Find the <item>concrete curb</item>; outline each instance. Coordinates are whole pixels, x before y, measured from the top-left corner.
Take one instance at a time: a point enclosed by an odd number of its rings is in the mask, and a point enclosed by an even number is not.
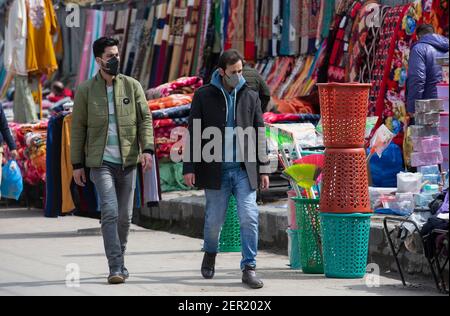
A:
[[[204,221],[205,201],[203,193],[196,191],[164,194],[160,207],[136,209],[134,222],[138,225],[149,229],[167,231],[196,238],[202,238]],[[260,249],[268,250],[275,253],[287,255],[288,243],[287,232],[288,224],[286,209],[287,199],[274,203],[266,204],[260,207]],[[381,273],[398,272],[394,258],[391,253],[383,228],[383,216],[374,216],[372,220],[368,264],[373,263],[379,266]],[[429,277],[431,273],[426,259],[421,253],[417,254],[406,252],[399,257],[406,273],[416,275]]]

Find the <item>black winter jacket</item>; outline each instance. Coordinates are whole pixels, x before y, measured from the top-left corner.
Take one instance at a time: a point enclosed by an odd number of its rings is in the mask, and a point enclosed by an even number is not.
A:
[[[194,120],[201,120],[201,133],[208,127],[216,127],[220,129],[222,133],[222,143],[224,140],[226,121],[226,100],[221,90],[211,84],[198,89],[194,96],[189,121],[189,131],[190,135],[195,137],[190,137],[189,146],[185,151],[186,155],[185,158],[183,174],[195,173],[196,177],[196,186],[202,189],[221,190],[222,162],[205,162],[202,156],[201,162],[194,162],[194,151],[198,153],[199,148],[194,148],[194,138],[201,144],[201,152],[203,152],[204,145],[210,142],[212,137],[203,140],[194,134],[193,124]],[[264,127],[264,123],[261,110],[261,103],[257,93],[245,85],[239,92],[237,96],[236,109],[236,126],[245,129],[252,127],[255,131],[254,137],[245,137],[245,144],[239,144],[245,153],[250,146],[257,152],[256,159],[249,158],[246,154],[243,159],[252,189],[256,190],[258,186],[260,174],[267,173],[265,168],[268,164],[267,155],[267,148]]]

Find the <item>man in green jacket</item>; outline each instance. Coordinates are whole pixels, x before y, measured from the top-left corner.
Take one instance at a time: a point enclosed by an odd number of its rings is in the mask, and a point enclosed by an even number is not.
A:
[[[93,78],[81,84],[77,89],[74,104],[71,138],[71,158],[74,171],[73,176],[77,185],[85,187],[86,179],[85,168],[90,168],[90,178],[95,185],[99,199],[101,214],[101,221],[105,250],[109,265],[110,274],[107,281],[111,284],[122,284],[130,276],[124,264],[124,258],[132,216],[136,178],[136,165],[141,162],[145,171],[152,167],[152,155],[154,151],[152,118],[143,89],[139,82],[132,78],[119,74],[120,56],[118,47],[119,43],[116,39],[103,37],[94,42],[93,47],[94,55],[100,68],[98,74]]]

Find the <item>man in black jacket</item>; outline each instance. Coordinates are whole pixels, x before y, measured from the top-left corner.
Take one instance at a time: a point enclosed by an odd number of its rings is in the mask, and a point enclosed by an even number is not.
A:
[[[218,250],[219,235],[225,219],[229,199],[232,194],[236,197],[241,230],[242,254],[241,269],[243,273],[242,282],[255,289],[263,287],[263,282],[257,278],[255,270],[258,245],[258,221],[259,215],[256,199],[256,190],[260,182],[262,189],[269,188],[269,177],[263,174],[262,169],[267,162],[265,132],[261,109],[261,104],[258,93],[249,88],[242,75],[243,67],[243,58],[237,51],[231,50],[224,53],[219,60],[219,67],[213,75],[211,83],[199,89],[194,96],[189,123],[190,135],[185,157],[184,169],[185,181],[188,186],[205,189],[206,201],[206,208],[204,234],[204,249],[205,253],[201,271],[204,278],[213,279],[215,272],[215,261]]]
[[[1,184],[2,176],[2,172],[1,163],[3,160],[3,144],[5,141],[10,150],[10,158],[14,160],[17,159],[17,149],[16,144],[11,134],[5,114],[2,106],[0,102],[0,186]]]

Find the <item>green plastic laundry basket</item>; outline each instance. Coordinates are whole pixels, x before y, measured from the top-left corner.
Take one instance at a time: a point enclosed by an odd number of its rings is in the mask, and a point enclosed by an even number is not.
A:
[[[298,225],[300,232],[300,254],[302,270],[306,274],[323,274],[324,272],[322,249],[322,245],[320,233],[320,216],[319,211],[320,199],[311,199],[293,198],[296,204],[296,212]]]
[[[327,278],[335,278],[354,279],[363,278],[366,273],[369,245],[371,214],[336,214],[322,213],[321,218],[323,243],[325,274]]]
[[[237,211],[237,203],[235,197],[232,195],[229,201],[229,205],[227,210],[226,219],[220,235],[219,248],[219,252],[241,252],[241,245],[240,224]]]

